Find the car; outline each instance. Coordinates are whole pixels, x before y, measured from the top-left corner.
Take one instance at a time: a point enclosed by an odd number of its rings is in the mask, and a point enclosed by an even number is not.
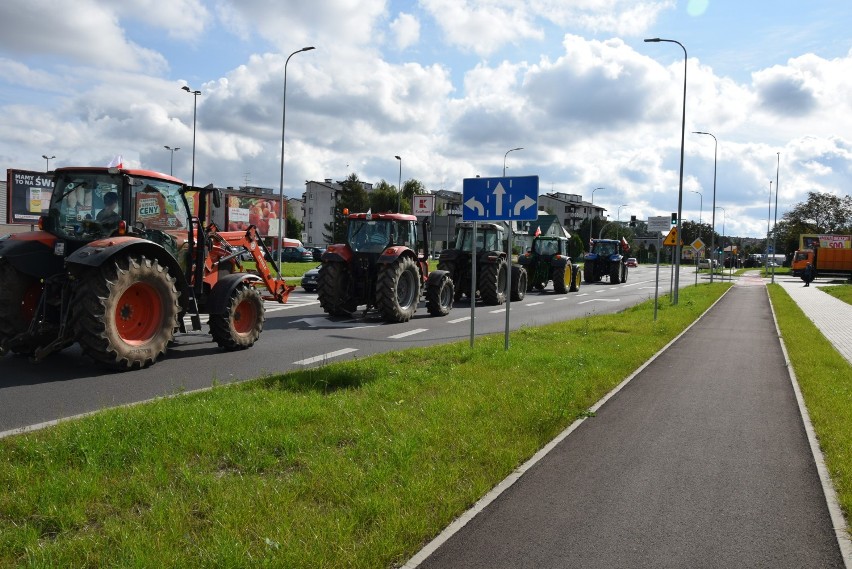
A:
[[[698,269],[710,269],[712,261],[712,267],[717,268],[718,266],[718,261],[714,259],[713,260],[709,259],[698,259]]]
[[[326,250],[326,248],[322,247],[313,247],[309,249],[312,253],[314,262],[315,261],[321,261],[322,256],[323,254]]]
[[[318,266],[304,273],[301,280],[301,285],[305,291],[310,292],[315,292],[317,289],[317,282],[319,271],[321,265]]]
[[[636,267],[638,266],[638,262],[636,258],[628,258],[626,261],[626,265],[629,267]]]
[[[303,247],[297,247],[289,246],[282,249],[281,254],[281,262],[310,262],[314,261],[314,257],[313,252]],[[265,260],[278,260],[278,249],[273,249],[270,253],[270,257]]]

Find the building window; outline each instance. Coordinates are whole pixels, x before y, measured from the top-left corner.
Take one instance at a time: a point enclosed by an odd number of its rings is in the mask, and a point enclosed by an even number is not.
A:
[[[308,213],[310,214],[308,215],[313,215],[313,209],[314,208],[310,207]]]
[[[312,222],[308,222],[310,223],[308,224],[310,229],[312,229]]]

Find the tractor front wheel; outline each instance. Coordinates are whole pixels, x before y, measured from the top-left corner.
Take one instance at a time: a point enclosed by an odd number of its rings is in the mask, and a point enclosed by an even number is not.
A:
[[[581,276],[579,266],[575,265],[571,265],[571,282],[569,292],[578,292],[580,287]]]
[[[148,367],[164,354],[178,324],[177,319],[180,310],[174,277],[157,261],[140,256],[119,258],[102,266],[83,273],[75,290],[72,308],[75,338],[80,344],[85,354],[106,367],[123,370]]]
[[[553,268],[551,276],[552,280],[553,280],[554,290],[557,294],[565,294],[567,291],[566,280],[570,280],[570,272],[566,271],[566,265],[562,265]]]
[[[348,295],[350,276],[348,268],[344,263],[336,262],[328,262],[321,265],[318,275],[317,284],[318,299],[323,310],[330,316],[347,316],[351,313],[348,309],[349,300]]]
[[[426,293],[426,304],[427,310],[431,316],[445,316],[449,313],[453,306],[454,294],[454,282],[447,273],[438,283],[427,286]]]
[[[584,279],[587,284],[595,283],[595,278],[594,263],[590,262],[586,262],[584,265]]]
[[[263,301],[258,291],[250,285],[243,283],[235,288],[230,296],[226,312],[222,314],[211,314],[209,323],[212,337],[217,344],[226,351],[234,351],[249,348],[257,341],[263,329],[264,319],[264,308]]]
[[[384,319],[389,322],[408,322],[415,313],[420,297],[420,274],[416,264],[410,257],[402,257],[380,269],[376,287],[376,304]]]
[[[620,280],[620,264],[616,263],[612,263],[610,267],[610,280],[611,284],[619,284]]]
[[[525,297],[528,287],[528,277],[526,269],[524,267],[512,266],[512,284],[510,297],[512,301],[522,301]]]
[[[627,282],[628,268],[625,263],[622,266],[621,279],[621,283],[625,283]]]
[[[479,288],[480,294],[486,305],[502,305],[506,299],[507,267],[506,261],[502,258],[491,264],[484,265],[482,271],[479,281]]]

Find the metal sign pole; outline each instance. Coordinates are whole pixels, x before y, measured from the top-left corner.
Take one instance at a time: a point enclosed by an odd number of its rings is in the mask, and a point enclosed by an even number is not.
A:
[[[471,243],[471,279],[470,302],[470,307],[471,311],[470,318],[470,347],[474,348],[475,324],[476,286],[477,281],[476,262],[476,257],[477,253],[476,248],[477,222],[474,220],[473,225]]]
[[[654,297],[654,321],[657,321],[658,299],[659,282],[660,274],[660,250],[662,245],[661,242],[661,234],[658,234],[656,269],[655,294]]]
[[[511,222],[507,223],[509,229],[508,238],[507,270],[506,279],[506,306],[504,351],[508,351],[509,347],[510,314],[511,294],[512,255],[513,239],[513,234]],[[498,282],[499,280],[499,273],[498,275]]]

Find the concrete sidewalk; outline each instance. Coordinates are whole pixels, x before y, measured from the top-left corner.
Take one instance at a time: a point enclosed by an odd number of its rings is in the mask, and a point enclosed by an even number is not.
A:
[[[488,504],[454,533],[446,532],[405,566],[428,568],[701,567],[845,567],[777,334],[763,280],[744,276],[709,312],[572,432],[557,443],[508,488],[484,501]]]
[[[809,287],[804,287],[801,279],[796,277],[776,275],[775,282],[781,285],[807,316],[820,330],[845,359],[852,364],[852,305],[846,303],[821,291],[818,287],[827,286],[827,282],[819,282],[824,279],[815,280]]]

